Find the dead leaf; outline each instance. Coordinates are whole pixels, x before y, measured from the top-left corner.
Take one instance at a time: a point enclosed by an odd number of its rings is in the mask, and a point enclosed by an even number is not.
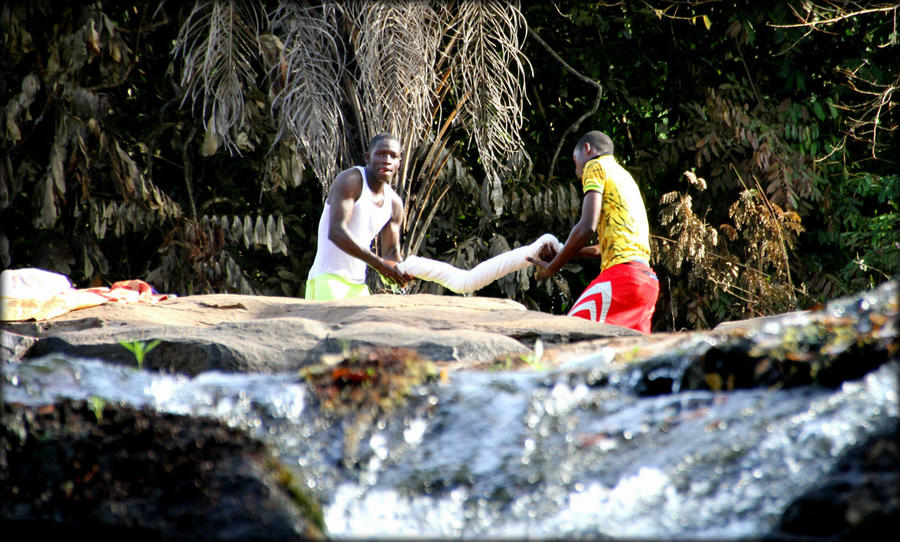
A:
[[[88,47],[91,52],[97,55],[101,52],[99,44],[100,37],[99,33],[95,27],[94,19],[90,21],[89,36],[87,42]]]
[[[203,302],[198,303],[204,307],[219,309],[237,309],[248,310],[244,305],[240,303],[225,305],[221,305],[211,304]]]

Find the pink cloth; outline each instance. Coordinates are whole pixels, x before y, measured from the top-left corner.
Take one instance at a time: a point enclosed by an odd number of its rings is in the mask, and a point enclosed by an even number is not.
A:
[[[82,290],[100,295],[112,301],[130,303],[141,302],[153,304],[171,297],[169,294],[157,294],[149,284],[141,280],[136,279],[114,282],[109,288],[102,287],[89,288]]]

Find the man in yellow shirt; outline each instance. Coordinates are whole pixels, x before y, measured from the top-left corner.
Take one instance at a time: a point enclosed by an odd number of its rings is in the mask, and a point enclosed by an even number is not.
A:
[[[609,136],[599,131],[590,131],[577,142],[573,154],[576,177],[581,181],[584,194],[581,219],[572,229],[564,246],[549,262],[530,258],[530,262],[538,266],[535,277],[539,280],[546,279],[554,274],[574,256],[601,258],[600,273],[575,302],[568,315],[631,328],[649,335],[652,317],[659,292],[658,278],[650,267],[649,227],[643,200],[638,187],[631,175],[615,160],[613,143]],[[595,233],[598,237],[597,245],[587,245]]]

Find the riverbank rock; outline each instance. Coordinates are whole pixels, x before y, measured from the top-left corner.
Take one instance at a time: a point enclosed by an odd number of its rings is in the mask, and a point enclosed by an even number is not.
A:
[[[296,299],[226,295],[188,296],[153,305],[109,304],[72,312],[46,322],[3,323],[4,369],[35,364],[34,371],[5,370],[4,386],[15,388],[12,400],[4,393],[0,446],[0,532],[37,536],[77,535],[157,540],[286,540],[324,537],[321,502],[309,495],[334,495],[341,481],[372,475],[367,469],[393,461],[394,451],[416,457],[415,443],[430,436],[391,418],[408,412],[403,403],[408,395],[425,420],[434,409],[453,408],[479,422],[488,414],[513,428],[574,401],[577,394],[597,394],[597,404],[545,422],[560,425],[582,419],[582,432],[542,449],[538,421],[529,439],[487,431],[475,447],[504,443],[508,469],[538,450],[551,458],[573,446],[575,457],[603,458],[606,477],[618,450],[629,454],[631,438],[589,420],[603,414],[602,396],[623,407],[625,397],[671,397],[686,412],[652,421],[666,434],[686,426],[735,391],[800,389],[795,399],[805,413],[804,390],[841,389],[875,371],[895,366],[899,356],[897,282],[893,280],[872,291],[836,300],[819,309],[725,324],[713,330],[645,336],[627,329],[531,311],[512,301],[477,297],[376,295],[366,299],[319,303]],[[883,432],[879,423],[869,436],[828,460],[832,467],[820,482],[785,507],[769,533],[758,532],[760,540],[852,540],[877,533],[900,520],[898,439],[896,431]],[[78,371],[104,371],[140,396],[173,395],[182,383],[203,379],[210,407],[227,420],[234,410],[260,408],[252,382],[238,384],[238,398],[221,401],[214,386],[247,372],[278,376],[295,392],[272,403],[286,412],[302,412],[287,438],[305,454],[291,460],[304,471],[300,484],[263,441],[212,416],[172,414],[94,396],[104,390],[81,388],[94,377]],[[486,386],[484,401],[500,396],[510,413],[470,410],[447,399],[467,396],[478,385]],[[424,488],[438,487],[430,481],[474,486],[467,465],[450,465],[451,474],[422,472]],[[134,371],[135,357],[121,342],[161,341],[143,361],[145,371]],[[714,420],[699,426],[698,439],[727,438],[726,423]],[[453,371],[480,373],[441,397],[438,391]],[[397,432],[401,448],[388,453],[371,428]],[[67,356],[104,360],[91,366],[69,362]],[[485,494],[504,502],[516,497],[503,491]],[[513,471],[521,491],[534,482]],[[263,408],[259,423],[292,417],[283,413],[270,419]],[[772,410],[754,413],[762,420],[779,416]],[[513,378],[545,375],[546,383]],[[719,444],[735,454],[731,440]],[[149,386],[167,387],[147,394]],[[518,409],[528,413],[508,419]]]
[[[420,294],[407,296],[382,294],[360,299],[322,302],[293,298],[216,294],[175,298],[155,304],[107,304],[73,311],[48,321],[3,323],[8,334],[19,337],[7,339],[6,355],[36,357],[55,352],[103,359],[112,363],[135,364],[135,356],[118,342],[160,340],[144,361],[144,367],[194,375],[211,369],[232,372],[274,372],[296,370],[317,361],[323,355],[360,347],[389,346],[413,349],[426,359],[464,367],[501,357],[527,355],[538,338],[548,344],[565,344],[600,338],[644,337],[634,330],[529,310],[519,303],[501,299]]]
[[[321,510],[292,480],[291,476],[260,442],[210,419],[196,419],[119,406],[66,401],[37,408],[11,407],[4,409],[0,431],[0,527],[7,541],[63,535],[67,539],[105,539],[193,541],[197,540],[274,541],[324,538]]]
[[[869,540],[881,539],[897,525],[900,515],[900,441],[896,431],[880,435],[875,435],[846,453],[824,477],[819,485],[793,502],[783,514],[777,525],[763,540],[770,541]]]

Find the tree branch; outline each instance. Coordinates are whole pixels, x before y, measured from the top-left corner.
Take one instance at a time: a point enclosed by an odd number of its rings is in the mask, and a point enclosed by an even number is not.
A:
[[[778,25],[780,24],[770,24],[768,25],[777,28],[815,27],[819,25],[826,25],[846,19],[871,13],[895,11],[899,8],[896,4],[892,4],[869,9],[861,9],[857,11],[846,13],[842,12],[835,16],[826,19],[815,21],[805,21],[801,23]]]
[[[568,71],[584,82],[602,91],[603,87],[600,83],[585,76],[573,68],[554,51],[530,26],[528,29],[528,34],[532,37],[543,47],[550,53],[552,57],[556,60]]]
[[[583,121],[597,112],[603,92],[602,88],[598,88],[597,95],[591,109],[576,120],[563,134],[560,139],[553,156],[548,173],[547,180],[552,179],[554,174],[555,164],[564,142],[567,135],[577,129]]]
[[[597,112],[603,94],[604,88],[600,83],[589,78],[579,72],[572,67],[549,46],[530,26],[527,33],[551,54],[550,55],[562,65],[569,72],[582,81],[596,88],[597,94],[592,109],[578,118],[563,134],[559,141],[550,164],[547,177],[548,180],[553,178],[556,161],[560,152],[566,136],[578,128],[582,122]]]

